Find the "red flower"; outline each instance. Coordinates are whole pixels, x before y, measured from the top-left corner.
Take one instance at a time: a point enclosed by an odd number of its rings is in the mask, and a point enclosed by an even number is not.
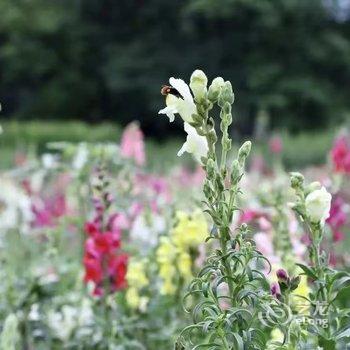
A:
[[[88,235],[93,236],[99,232],[99,228],[97,223],[93,222],[86,222],[84,226],[84,230]]]
[[[128,255],[118,252],[121,244],[120,239],[120,232],[117,230],[113,231],[99,232],[98,227],[95,223],[87,222],[85,225],[85,231],[89,234],[89,238],[85,241],[85,251],[83,261],[85,269],[84,283],[92,282],[94,285],[94,295],[98,296],[103,295],[106,281],[111,289],[107,292],[111,292],[122,289],[126,287],[126,278]]]
[[[120,255],[111,257],[110,261],[109,262],[109,275],[110,273],[113,289],[118,290],[125,288],[127,284],[126,281],[127,265],[128,257],[125,253]]]
[[[90,282],[92,282],[97,285],[102,282],[103,277],[103,273],[101,263],[98,259],[92,257],[86,256],[84,258],[85,273],[84,280],[85,283]]]

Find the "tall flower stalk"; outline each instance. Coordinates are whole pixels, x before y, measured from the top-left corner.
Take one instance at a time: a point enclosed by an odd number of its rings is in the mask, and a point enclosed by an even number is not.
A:
[[[248,140],[241,146],[235,159],[228,166],[228,159],[232,158],[231,146],[232,142],[229,136],[229,127],[232,122],[232,107],[234,96],[231,83],[219,77],[214,79],[211,85],[207,89],[207,79],[204,73],[197,70],[192,75],[190,85],[193,98],[188,97],[188,86],[178,79],[171,78],[169,83],[176,82],[180,90],[173,86],[163,88],[162,92],[172,96],[167,96],[167,108],[160,113],[178,113],[183,119],[186,125],[190,125],[197,133],[187,137],[185,150],[201,161],[206,174],[203,190],[205,198],[205,212],[209,214],[212,222],[212,229],[206,241],[214,241],[212,245],[214,249],[200,273],[190,284],[188,293],[184,297],[186,305],[195,299],[196,303],[192,310],[194,324],[187,327],[182,331],[177,344],[177,348],[243,349],[243,343],[257,349],[263,349],[266,342],[261,326],[258,316],[259,312],[263,314],[266,307],[275,301],[269,290],[269,284],[259,267],[270,263],[255,248],[254,242],[250,238],[249,229],[245,223],[233,230],[232,225],[234,213],[238,210],[237,199],[240,192],[240,181],[243,175],[245,163],[252,145]],[[220,132],[221,153],[217,149],[218,138],[214,119],[210,114],[215,108],[220,111]],[[193,113],[193,102],[196,108]],[[173,120],[173,114],[168,117]],[[186,98],[182,97],[186,92]]]
[[[330,350],[346,344],[350,334],[349,315],[349,311],[339,309],[338,299],[343,288],[349,285],[350,281],[350,275],[344,271],[337,271],[329,267],[329,256],[322,248],[322,242],[325,232],[325,222],[329,215],[331,204],[331,194],[326,191],[326,189],[316,182],[306,186],[302,175],[298,173],[292,173],[291,178],[291,185],[296,194],[296,201],[293,208],[308,231],[310,239],[309,251],[309,255],[311,266],[307,266],[302,264],[298,264],[302,269],[307,277],[313,281],[313,291],[309,296],[309,301],[312,307],[311,315],[317,322],[310,323],[309,332],[314,335],[317,340],[317,345]]]

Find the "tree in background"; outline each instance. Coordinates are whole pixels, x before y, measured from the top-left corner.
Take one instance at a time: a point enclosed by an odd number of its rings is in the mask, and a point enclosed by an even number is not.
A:
[[[193,69],[199,67],[211,74],[218,73],[231,80],[240,93],[236,111],[240,116],[240,131],[247,133],[252,132],[257,115],[266,110],[271,127],[287,127],[293,130],[328,126],[344,119],[350,107],[350,91],[346,88],[350,82],[350,28],[347,7],[339,11],[340,2],[329,0],[183,0],[173,1],[151,0],[54,0],[49,2],[45,0],[2,0],[0,4],[1,21],[0,26],[0,93],[5,115],[21,118],[78,118],[94,121],[110,118],[123,123],[136,118],[141,119],[144,130],[159,135],[168,127],[164,120],[155,118],[156,112],[153,106],[159,104],[159,89],[169,75],[188,76]]]

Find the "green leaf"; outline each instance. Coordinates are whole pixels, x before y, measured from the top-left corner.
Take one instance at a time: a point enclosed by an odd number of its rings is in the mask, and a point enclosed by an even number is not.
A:
[[[319,279],[318,278],[314,271],[314,269],[303,264],[297,263],[296,265],[300,267],[303,271],[305,275],[315,280]]]

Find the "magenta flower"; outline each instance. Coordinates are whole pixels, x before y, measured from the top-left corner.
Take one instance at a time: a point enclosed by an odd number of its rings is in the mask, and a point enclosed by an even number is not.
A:
[[[345,136],[342,136],[337,139],[336,139],[332,149],[331,152],[331,158],[333,163],[334,171],[337,172],[341,173],[350,174],[350,147],[349,142]]]
[[[345,209],[346,204],[340,196],[334,196],[334,197],[331,203],[330,215],[326,222],[330,227],[332,231],[333,235],[333,238],[334,242],[342,241],[345,238],[343,232],[341,231],[342,227],[346,225],[347,219],[347,215]]]

